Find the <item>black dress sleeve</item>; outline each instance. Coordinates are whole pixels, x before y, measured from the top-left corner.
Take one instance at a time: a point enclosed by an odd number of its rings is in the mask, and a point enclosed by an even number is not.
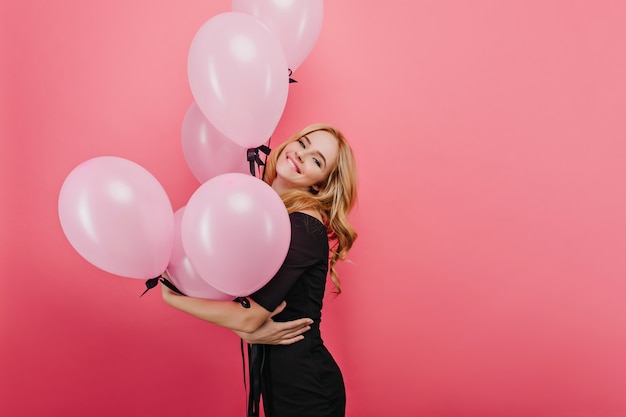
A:
[[[249,297],[269,311],[274,311],[286,297],[288,292],[297,281],[301,277],[311,268],[322,262],[327,262],[328,252],[328,240],[325,227],[320,221],[304,213],[296,212],[289,215],[291,223],[291,241],[287,255],[280,269],[268,283]]]

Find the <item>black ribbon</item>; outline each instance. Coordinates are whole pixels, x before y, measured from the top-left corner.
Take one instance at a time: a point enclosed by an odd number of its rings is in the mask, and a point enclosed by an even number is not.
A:
[[[291,76],[293,73],[294,72],[290,69],[288,69],[289,73],[289,83],[297,83],[297,81],[295,79],[291,78]]]
[[[250,344],[246,344],[247,348],[248,366],[249,386],[247,410],[247,417],[258,417],[260,406],[262,369],[265,361],[265,345]],[[246,384],[246,364],[244,350],[244,343],[241,339],[241,350],[244,368],[244,387]]]
[[[141,298],[145,294],[150,290],[157,286],[160,281],[162,283],[171,290],[181,295],[185,296],[185,294],[180,291],[175,285],[161,275],[157,277],[149,279],[145,282],[146,288],[140,296]]]
[[[258,167],[259,173],[260,174],[261,167],[266,165],[266,162],[261,159],[259,152],[266,154],[265,160],[267,160],[267,157],[271,151],[270,147],[265,145],[260,146],[255,148],[251,148],[247,149],[247,160],[249,161],[250,171],[251,175],[256,176],[256,172],[255,163]]]

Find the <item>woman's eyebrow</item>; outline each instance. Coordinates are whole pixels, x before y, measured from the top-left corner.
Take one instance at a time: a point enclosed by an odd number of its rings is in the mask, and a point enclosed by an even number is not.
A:
[[[326,159],[323,154],[319,151],[314,152],[319,155],[322,160],[324,161],[324,165],[326,165]]]

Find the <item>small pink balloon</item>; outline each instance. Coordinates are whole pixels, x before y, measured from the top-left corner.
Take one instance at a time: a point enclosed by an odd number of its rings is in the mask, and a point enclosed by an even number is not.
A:
[[[164,271],[167,265],[173,244],[174,232],[173,210],[166,192],[154,176],[138,164],[120,157],[104,156],[85,161],[72,170],[65,180],[60,191],[58,206],[60,222],[66,237],[77,252],[88,261],[102,270],[125,277],[143,279],[156,277]]]
[[[196,103],[211,124],[231,140],[243,147],[250,148],[259,146],[269,139],[277,125],[284,110],[287,98],[289,80],[287,62],[279,42],[266,26],[254,17],[243,13],[230,12],[216,15],[210,19],[199,29],[191,43],[188,56],[188,77],[190,88]]]
[[[215,177],[202,184],[194,193],[188,202],[182,220],[181,231],[183,246],[194,268],[202,278],[212,286],[225,293],[235,296],[246,296],[260,288],[272,278],[281,266],[287,254],[291,237],[291,226],[287,211],[281,199],[270,186],[253,176],[236,173],[230,173]]]
[[[230,172],[248,173],[250,169],[247,159],[247,149],[233,142],[212,125],[200,110],[195,102],[189,108],[183,121],[181,132],[183,154],[190,169],[198,181],[202,183],[215,176]]]
[[[200,276],[193,267],[183,248],[181,236],[181,225],[185,207],[182,207],[174,213],[175,232],[172,253],[167,268],[167,272],[173,284],[187,296],[216,300],[232,300],[233,296],[224,293],[211,286],[204,280]]]
[[[284,51],[288,66],[293,72],[297,69],[309,54],[318,39],[322,26],[324,9],[322,0],[232,0],[232,11],[247,13],[255,17],[265,24],[278,39]]]

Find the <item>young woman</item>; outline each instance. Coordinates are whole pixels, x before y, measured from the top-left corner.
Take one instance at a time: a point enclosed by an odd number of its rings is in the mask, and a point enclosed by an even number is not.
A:
[[[321,310],[328,271],[338,293],[342,291],[335,269],[336,262],[343,259],[356,239],[356,233],[349,223],[347,217],[356,200],[356,168],[352,151],[341,132],[329,125],[317,124],[308,127],[297,133],[271,153],[266,164],[265,181],[280,195],[290,214],[292,236],[289,251],[279,271],[263,288],[248,297],[245,303],[209,300],[180,296],[163,285],[162,294],[166,303],[203,320],[232,329],[246,341],[259,344],[253,345],[253,356],[262,356],[261,383],[265,417],[341,417],[345,415],[345,390],[340,369],[324,345],[320,333]],[[275,322],[290,322],[283,325]]]

